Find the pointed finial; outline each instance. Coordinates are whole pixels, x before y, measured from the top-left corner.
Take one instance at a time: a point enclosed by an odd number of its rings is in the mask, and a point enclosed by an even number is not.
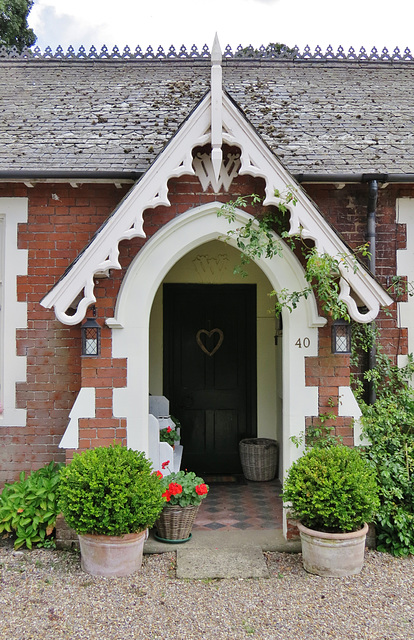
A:
[[[222,53],[217,33],[217,31],[214,38],[214,40],[211,53],[211,60],[212,64],[221,64],[222,60]]]
[[[221,66],[222,60],[222,54],[217,34],[216,32],[212,49],[211,56],[212,67],[211,70],[211,143],[212,147],[211,156],[215,181],[215,190],[218,190],[218,184],[223,155],[222,152],[222,70]]]

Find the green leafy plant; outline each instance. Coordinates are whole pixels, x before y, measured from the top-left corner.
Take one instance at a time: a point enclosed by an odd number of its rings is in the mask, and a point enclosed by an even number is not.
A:
[[[14,544],[15,549],[25,546],[30,549],[34,546],[41,547],[55,547],[53,535],[57,516],[59,512],[57,500],[57,493],[60,477],[60,471],[62,464],[51,462],[46,466],[32,473],[25,479],[25,473],[21,472],[19,481],[5,485],[0,497],[0,532],[14,533],[16,537]]]
[[[369,255],[367,243],[355,249],[353,257],[346,253],[333,256],[327,253],[320,253],[301,233],[291,234],[289,228],[290,207],[297,205],[297,196],[294,187],[288,187],[285,193],[275,190],[275,195],[278,199],[278,205],[266,208],[261,207],[263,199],[257,194],[242,196],[223,205],[216,215],[225,217],[230,224],[235,222],[237,209],[246,208],[258,212],[244,225],[236,229],[228,230],[227,238],[234,237],[241,254],[240,263],[234,267],[234,273],[247,276],[246,266],[253,260],[264,257],[271,258],[277,255],[281,256],[283,251],[287,247],[300,254],[304,267],[304,276],[309,285],[301,290],[295,291],[284,290],[270,293],[277,298],[274,309],[277,316],[285,308],[292,312],[302,299],[306,299],[314,291],[324,312],[334,320],[342,318],[349,321],[350,319],[346,305],[340,298],[339,281],[343,270],[352,269],[355,273],[359,268],[356,254],[365,257]]]
[[[178,505],[182,507],[190,505],[199,505],[203,499],[207,496],[209,489],[202,478],[197,476],[194,472],[190,472],[182,470],[182,471],[172,473],[163,477],[161,481],[163,489],[163,496],[166,502],[172,505]],[[163,471],[168,467],[169,461],[167,461],[162,464]]]
[[[378,489],[374,468],[361,454],[358,449],[352,449],[342,445],[326,447],[316,447],[307,450],[305,454],[290,467],[283,489],[283,501],[291,504],[289,508],[293,516],[297,518],[308,528],[329,533],[356,531],[361,529],[365,522],[371,522],[379,508]]]
[[[108,447],[99,447],[75,455],[72,461],[61,473],[61,480],[59,488],[59,504],[68,525],[80,534],[95,534],[119,536],[144,530],[152,526],[165,503],[162,493],[161,479],[158,474],[153,472],[151,463],[143,453],[115,444]]]
[[[160,442],[166,442],[172,446],[173,446],[175,442],[179,440],[179,437],[175,429],[171,428],[171,426],[166,427],[160,430]]]
[[[375,466],[379,487],[380,505],[376,520],[377,546],[380,551],[387,551],[396,556],[403,556],[414,553],[414,391],[410,384],[414,371],[413,357],[409,355],[407,365],[401,368],[394,364],[381,348],[378,328],[374,325],[354,327],[353,333],[353,362],[357,363],[360,352],[366,352],[374,345],[376,350],[376,366],[354,381],[355,391],[362,413],[363,436],[371,443],[364,448],[364,454]],[[371,405],[364,400],[363,379],[374,382],[376,393],[376,401]]]

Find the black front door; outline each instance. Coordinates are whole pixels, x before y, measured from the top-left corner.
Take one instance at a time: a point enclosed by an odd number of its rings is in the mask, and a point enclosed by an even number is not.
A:
[[[164,292],[164,394],[170,401],[170,413],[179,419],[182,425],[181,443],[185,446],[182,467],[201,473],[237,473],[241,471],[238,448],[240,438],[256,436],[256,285],[219,285],[165,284]]]

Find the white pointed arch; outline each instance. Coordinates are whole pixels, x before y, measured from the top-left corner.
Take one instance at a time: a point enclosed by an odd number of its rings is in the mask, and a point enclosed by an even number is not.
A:
[[[107,320],[107,325],[112,328],[113,358],[127,358],[127,387],[113,389],[114,415],[127,418],[127,439],[129,447],[148,451],[149,339],[149,327],[151,308],[156,293],[165,276],[176,262],[187,253],[198,246],[215,239],[223,240],[230,227],[226,219],[216,215],[222,203],[214,202],[192,209],[171,221],[156,233],[142,249],[131,264],[125,276],[118,296],[115,317]],[[326,320],[318,315],[315,298],[312,294],[307,300],[301,300],[295,313],[284,313],[283,352],[283,469],[288,468],[296,454],[289,436],[299,435],[305,426],[305,416],[318,414],[318,388],[305,385],[305,357],[318,355],[318,327],[325,324]],[[306,286],[302,265],[288,247],[281,255],[270,259],[258,259],[257,263],[269,280],[276,292],[284,288],[298,290]],[[234,226],[247,222],[249,215],[243,211],[237,211]],[[307,336],[309,345],[306,350],[296,348],[297,339]]]

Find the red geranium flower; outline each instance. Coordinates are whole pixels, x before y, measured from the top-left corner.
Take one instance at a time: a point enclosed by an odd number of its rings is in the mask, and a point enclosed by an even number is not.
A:
[[[167,429],[167,433],[170,433],[172,430],[170,426],[168,426]]]
[[[163,497],[165,498],[167,502],[169,502],[171,497],[171,494],[169,490],[167,490],[162,494],[162,498]]]
[[[177,483],[170,483],[169,486],[168,491],[169,491],[171,495],[176,495],[182,493],[182,485],[181,485]]]
[[[168,460],[162,463],[162,468],[163,470],[169,465],[170,461]]]
[[[206,485],[207,484],[201,484],[196,486],[195,490],[198,495],[204,495],[208,493],[208,489]]]
[[[158,470],[155,472],[153,472],[153,476],[154,474],[158,476],[157,477],[161,479],[163,478],[163,474]]]

